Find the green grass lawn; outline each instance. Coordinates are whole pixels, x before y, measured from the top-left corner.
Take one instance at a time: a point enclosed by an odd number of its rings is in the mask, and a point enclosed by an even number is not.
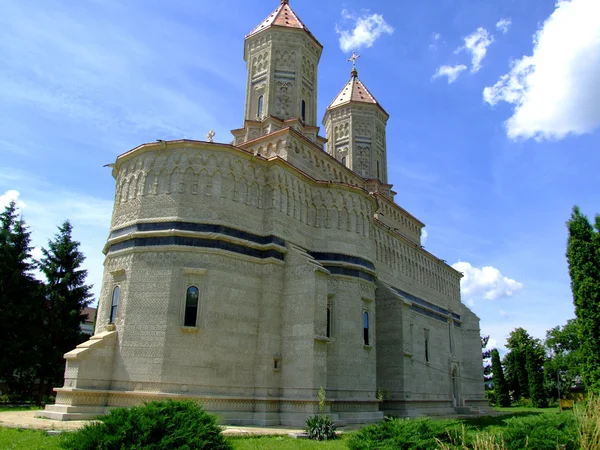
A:
[[[44,408],[42,407],[44,406],[28,405],[20,405],[14,406],[0,405],[0,412],[15,411],[39,410]]]
[[[318,442],[305,439],[298,439],[287,437],[265,437],[243,438],[231,438],[235,450],[272,450],[279,449],[283,450],[292,449],[304,450],[319,449],[329,450],[348,449],[344,438],[333,441]]]
[[[494,407],[495,410],[501,412],[507,412],[516,413],[520,412],[537,413],[559,413],[559,407],[547,408],[523,407]]]
[[[60,438],[57,436],[50,436],[45,431],[29,430],[5,428],[0,428],[0,449],[5,450],[56,450],[60,449],[59,442]]]
[[[335,441],[321,442],[312,441],[304,439],[296,439],[288,437],[251,437],[237,438],[230,438],[235,450],[273,449],[278,449],[285,450],[289,449],[306,450],[317,449],[328,450],[347,449],[344,439],[339,439]],[[0,449],[5,450],[60,450],[60,436],[54,435],[49,435],[44,431],[4,428],[0,427]]]

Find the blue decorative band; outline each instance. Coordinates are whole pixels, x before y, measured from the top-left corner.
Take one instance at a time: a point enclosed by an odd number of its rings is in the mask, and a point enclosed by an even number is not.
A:
[[[275,236],[262,236],[220,225],[183,222],[172,221],[174,222],[144,223],[140,223],[123,228],[115,230],[111,233],[109,239],[116,238],[127,234],[136,232],[163,231],[172,230],[220,234],[252,242],[263,245],[270,244],[274,244],[285,248],[285,241]]]
[[[372,271],[375,271],[375,267],[374,264],[367,260],[362,258],[340,254],[333,253],[329,253],[311,252],[311,256],[316,260],[323,262],[337,262],[348,263],[356,265],[362,266]]]
[[[164,237],[157,237],[135,238],[114,244],[109,247],[108,253],[135,247],[170,246],[174,245],[179,246],[195,247],[219,249],[233,252],[261,259],[273,258],[284,261],[284,253],[276,249],[264,250],[256,249],[222,240],[215,240],[199,238],[174,236],[166,236]]]
[[[455,313],[451,313],[451,312],[447,310],[415,296],[399,289],[394,287],[392,287],[393,290],[410,301],[412,302],[430,309],[436,312],[441,315],[446,317],[446,321],[448,315],[452,315],[453,318],[460,321],[461,320],[461,316]]]
[[[325,264],[322,265],[334,275],[344,275],[353,277],[365,280],[374,283],[376,278],[370,274],[360,270],[347,268],[338,266],[332,266]]]

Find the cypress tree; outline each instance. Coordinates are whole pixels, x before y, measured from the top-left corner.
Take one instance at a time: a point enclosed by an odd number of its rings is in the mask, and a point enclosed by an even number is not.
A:
[[[41,320],[41,315],[44,305],[42,284],[31,275],[35,265],[31,258],[30,234],[23,219],[19,217],[15,203],[11,202],[0,215],[0,350],[0,379],[6,380],[10,392],[18,397],[24,398],[30,396],[39,360],[39,351]]]
[[[64,365],[63,354],[73,349],[85,339],[79,328],[86,317],[83,313],[84,308],[90,303],[91,297],[90,291],[91,286],[85,284],[87,273],[81,266],[86,257],[79,251],[79,242],[72,240],[72,225],[66,220],[59,228],[58,234],[48,244],[48,249],[42,249],[43,256],[40,262],[40,268],[46,279],[46,295],[47,303],[44,332],[46,345],[39,376],[51,385],[59,383],[63,380]]]
[[[492,364],[492,378],[494,386],[494,392],[496,397],[497,405],[504,407],[510,406],[511,402],[508,389],[508,385],[505,379],[500,359],[499,353],[497,349],[493,349],[491,352]]]
[[[588,390],[600,394],[600,216],[596,216],[594,229],[585,215],[584,216],[576,205],[567,224],[569,234],[567,249],[567,256],[571,281],[571,286],[577,319],[578,335],[580,343],[581,371],[583,380]]]

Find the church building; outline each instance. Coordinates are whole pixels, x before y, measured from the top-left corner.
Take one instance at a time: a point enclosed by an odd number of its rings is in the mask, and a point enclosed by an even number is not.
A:
[[[352,68],[347,84],[333,98],[322,119],[324,138],[317,124],[318,67],[323,47],[291,8],[287,0],[282,0],[277,9],[245,37],[244,58],[248,69],[243,127],[232,130],[233,141],[228,144],[213,142],[211,132],[206,141],[180,140],[146,143],[120,155],[112,166],[116,190],[94,336],[67,354],[64,386],[56,389],[56,404],[45,409],[44,416],[64,420],[91,418],[110,409],[166,398],[195,400],[230,424],[303,426],[307,417],[319,412],[318,391],[326,390],[326,412],[339,424],[373,422],[387,415],[407,417],[475,412],[488,406],[484,394],[479,318],[460,301],[460,273],[421,246],[422,223],[394,201],[395,192],[388,182],[386,128],[389,115]]]

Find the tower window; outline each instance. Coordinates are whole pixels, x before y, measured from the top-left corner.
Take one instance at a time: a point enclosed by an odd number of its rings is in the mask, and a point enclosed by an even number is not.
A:
[[[111,324],[115,322],[117,315],[118,305],[120,294],[120,288],[119,286],[115,286],[112,297],[111,310],[109,322]]]
[[[197,320],[198,306],[199,292],[198,288],[194,286],[190,286],[187,290],[186,294],[186,298],[184,318],[184,326],[189,327],[195,327]]]
[[[347,165],[346,157],[342,157],[342,160],[341,161],[344,166],[348,166]]]
[[[306,103],[303,99],[302,101],[302,105],[301,106],[302,110],[301,112],[302,120],[305,121],[306,121]]]
[[[326,337],[331,337],[331,304],[328,304],[327,307],[326,327]]]
[[[377,166],[377,178],[380,179],[380,164],[378,160],[376,164]]]
[[[364,345],[370,345],[369,340],[369,316],[368,312],[365,311],[363,314],[363,341]]]
[[[429,350],[429,330],[425,329],[424,333],[425,335],[424,346],[425,354],[425,358],[426,362],[429,362],[429,355],[430,357]]]
[[[258,99],[257,116],[258,118],[262,118],[263,113],[263,109],[264,97],[262,94]]]

